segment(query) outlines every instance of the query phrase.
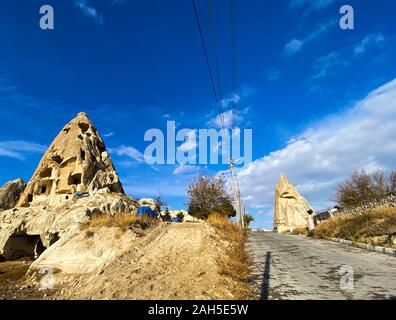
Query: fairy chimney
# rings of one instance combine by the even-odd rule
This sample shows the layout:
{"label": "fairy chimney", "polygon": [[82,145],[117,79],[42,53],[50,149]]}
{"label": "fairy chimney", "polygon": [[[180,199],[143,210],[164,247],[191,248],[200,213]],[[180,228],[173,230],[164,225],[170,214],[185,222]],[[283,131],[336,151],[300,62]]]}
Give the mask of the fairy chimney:
{"label": "fairy chimney", "polygon": [[274,225],[275,230],[280,233],[286,232],[290,232],[297,228],[308,228],[308,221],[310,214],[313,212],[307,200],[299,194],[297,190],[285,176],[282,173],[275,190],[275,202]]}
{"label": "fairy chimney", "polygon": [[78,192],[84,193],[91,192],[106,188],[111,192],[120,193],[124,194],[123,189],[110,157],[106,149],[105,144],[85,112],[81,112],[65,126],[52,143],[42,158],[20,199],[17,205],[19,207],[27,207],[45,203],[53,205],[69,199]]}

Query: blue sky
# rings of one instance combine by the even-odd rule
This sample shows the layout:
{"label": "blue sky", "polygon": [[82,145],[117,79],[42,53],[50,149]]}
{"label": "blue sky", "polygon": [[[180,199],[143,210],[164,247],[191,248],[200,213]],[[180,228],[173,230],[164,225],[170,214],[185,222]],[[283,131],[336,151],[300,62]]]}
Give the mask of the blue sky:
{"label": "blue sky", "polygon": [[[141,156],[148,144],[143,138],[145,131],[151,128],[165,129],[167,120],[174,120],[180,128],[207,128],[215,123],[216,109],[197,29],[190,1],[81,0],[43,1],[4,0],[0,5],[0,120],[0,183],[19,177],[28,180],[44,151],[63,126],[81,111],[87,112],[104,139],[128,194],[135,197],[162,195],[172,208],[183,208],[186,202],[185,187],[194,177],[197,168],[181,168],[174,165],[150,166],[143,162]],[[274,186],[280,173],[284,172],[317,209],[330,205],[335,186],[347,176],[351,170],[381,168],[388,170],[396,167],[394,137],[396,133],[395,85],[396,26],[394,22],[396,4],[390,0],[369,1],[303,0],[272,1],[268,0],[237,1],[238,81],[238,101],[236,111],[226,107],[226,114],[236,127],[253,129],[253,164],[238,169],[242,195],[249,211],[256,216],[255,226],[271,228]],[[218,51],[224,100],[231,97],[231,56],[228,9],[229,1],[218,0],[214,7],[218,30]],[[53,5],[55,12],[55,30],[44,31],[39,28],[39,7],[44,4]],[[342,31],[339,27],[339,7],[344,4],[351,4],[355,11],[355,30]],[[212,62],[214,56],[210,46],[206,1],[196,0]],[[214,174],[223,170],[225,166],[207,166],[199,169]]]}

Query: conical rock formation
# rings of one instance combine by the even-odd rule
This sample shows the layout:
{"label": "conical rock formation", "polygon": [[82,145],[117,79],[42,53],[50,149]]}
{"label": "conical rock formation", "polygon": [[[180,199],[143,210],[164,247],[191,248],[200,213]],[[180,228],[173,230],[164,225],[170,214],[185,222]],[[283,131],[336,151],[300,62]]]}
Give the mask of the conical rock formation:
{"label": "conical rock formation", "polygon": [[56,204],[69,199],[77,192],[90,192],[105,188],[109,188],[110,192],[124,193],[120,182],[111,160],[107,152],[103,141],[95,128],[85,113],[79,113],[78,116],[65,126],[45,153],[20,199],[18,206],[25,207],[46,202],[49,204]]}
{"label": "conical rock formation", "polygon": [[313,211],[308,202],[304,197],[302,197],[296,189],[286,177],[282,173],[275,190],[275,201],[274,224],[274,230],[280,233],[290,232],[297,228],[307,228],[309,224],[308,220],[310,215]]}
{"label": "conical rock formation", "polygon": [[78,231],[81,224],[85,222],[94,214],[114,214],[131,212],[136,212],[138,205],[136,201],[127,197],[124,193],[120,180],[102,140],[97,131],[85,113],[79,113],[77,117],[65,126],[54,140],[41,160],[15,208],[0,212],[0,258],[15,259],[26,256],[38,257],[43,251],[54,243],[60,238],[67,237]]}

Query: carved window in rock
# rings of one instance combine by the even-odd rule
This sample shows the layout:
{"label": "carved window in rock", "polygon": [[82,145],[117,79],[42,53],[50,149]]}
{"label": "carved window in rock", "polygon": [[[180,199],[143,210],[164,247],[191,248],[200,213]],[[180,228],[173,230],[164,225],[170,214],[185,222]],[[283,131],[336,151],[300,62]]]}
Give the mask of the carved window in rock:
{"label": "carved window in rock", "polygon": [[70,175],[69,179],[68,180],[68,184],[71,185],[77,185],[81,184],[82,180],[82,176],[81,173],[77,173],[77,174]]}
{"label": "carved window in rock", "polygon": [[85,123],[79,123],[79,126],[82,132],[82,133],[86,133],[89,129],[90,125],[89,127],[89,124]]}
{"label": "carved window in rock", "polygon": [[43,178],[47,178],[51,177],[52,173],[52,168],[47,168],[49,167],[45,168],[40,172],[40,177]]}

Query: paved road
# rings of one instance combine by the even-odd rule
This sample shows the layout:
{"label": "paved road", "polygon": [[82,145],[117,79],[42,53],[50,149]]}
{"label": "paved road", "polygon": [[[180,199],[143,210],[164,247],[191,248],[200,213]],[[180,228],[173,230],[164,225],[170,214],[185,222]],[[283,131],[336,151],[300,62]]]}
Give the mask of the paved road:
{"label": "paved road", "polygon": [[253,232],[249,238],[247,248],[252,260],[252,281],[256,290],[257,298],[274,300],[285,299],[293,300],[365,299],[396,299],[396,257],[378,253],[365,251],[360,249],[322,240],[317,240],[300,236],[288,236],[271,233]]}

